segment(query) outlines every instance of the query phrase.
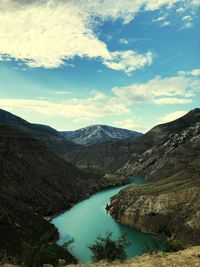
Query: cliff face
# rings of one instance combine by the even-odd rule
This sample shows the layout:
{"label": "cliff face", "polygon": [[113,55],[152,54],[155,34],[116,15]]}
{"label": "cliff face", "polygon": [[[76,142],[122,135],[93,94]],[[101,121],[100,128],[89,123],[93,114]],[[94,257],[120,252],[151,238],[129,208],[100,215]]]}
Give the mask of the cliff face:
{"label": "cliff face", "polygon": [[159,233],[163,233],[169,236],[174,235],[175,238],[179,239],[188,244],[199,244],[200,228],[200,184],[198,180],[190,181],[191,180],[183,181],[175,181],[171,179],[166,179],[166,180],[143,186],[139,186],[136,188],[130,187],[121,191],[118,195],[112,197],[110,202],[109,211],[114,218],[121,223],[134,227],[144,232]]}
{"label": "cliff face", "polygon": [[192,178],[199,177],[200,173],[199,169],[200,163],[199,148],[200,150],[200,122],[197,122],[192,125],[175,134],[170,134],[167,139],[165,139],[154,145],[150,148],[136,157],[131,159],[125,164],[120,168],[119,172],[125,173],[132,174],[156,180],[180,174],[182,177],[182,179],[187,178]]}
{"label": "cliff face", "polygon": [[175,237],[189,244],[192,243],[199,244],[200,228],[200,156],[199,152],[200,148],[200,110],[198,109],[189,113],[182,118],[169,124],[155,127],[152,131],[160,136],[159,140],[142,153],[132,156],[129,161],[122,166],[119,171],[148,178],[153,182],[149,185],[143,186],[137,188],[129,187],[111,199],[111,204],[109,209],[114,218],[122,223],[135,227],[143,231],[156,233],[163,232],[169,235],[174,234]]}

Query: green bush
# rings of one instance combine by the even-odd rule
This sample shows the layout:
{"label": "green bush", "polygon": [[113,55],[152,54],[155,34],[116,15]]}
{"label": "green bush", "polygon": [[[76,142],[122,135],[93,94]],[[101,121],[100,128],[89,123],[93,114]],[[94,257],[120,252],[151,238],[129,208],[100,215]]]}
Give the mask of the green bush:
{"label": "green bush", "polygon": [[168,239],[167,244],[167,251],[170,252],[176,252],[180,250],[183,250],[184,248],[183,243],[182,245],[181,241],[174,239]]}
{"label": "green bush", "polygon": [[93,256],[92,256],[94,261],[106,260],[108,261],[121,260],[121,261],[125,260],[127,256],[125,250],[126,248],[130,246],[130,242],[127,241],[126,235],[121,235],[117,240],[113,240],[112,238],[112,234],[111,232],[107,232],[105,236],[105,237],[98,236],[94,244],[90,245],[89,248],[92,252]]}
{"label": "green bush", "polygon": [[49,233],[44,234],[37,243],[30,243],[26,242],[23,244],[23,248],[20,261],[22,266],[25,267],[42,267],[44,263],[45,264],[50,264],[54,266],[58,266],[58,261],[59,259],[63,259],[68,263],[77,263],[77,260],[69,253],[67,249],[68,243],[70,243],[73,241],[67,242],[64,246],[60,246],[51,241],[51,234]]}

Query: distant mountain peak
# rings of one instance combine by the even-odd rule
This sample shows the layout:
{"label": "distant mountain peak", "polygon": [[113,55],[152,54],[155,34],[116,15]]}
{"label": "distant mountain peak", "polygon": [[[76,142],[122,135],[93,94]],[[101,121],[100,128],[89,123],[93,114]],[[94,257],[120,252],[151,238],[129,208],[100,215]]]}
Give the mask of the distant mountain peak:
{"label": "distant mountain peak", "polygon": [[89,126],[73,131],[62,131],[61,134],[69,140],[73,141],[75,143],[83,145],[91,146],[91,145],[100,143],[112,140],[123,139],[125,139],[142,135],[142,133],[125,129],[115,127],[106,125],[96,124],[98,125],[93,125]]}

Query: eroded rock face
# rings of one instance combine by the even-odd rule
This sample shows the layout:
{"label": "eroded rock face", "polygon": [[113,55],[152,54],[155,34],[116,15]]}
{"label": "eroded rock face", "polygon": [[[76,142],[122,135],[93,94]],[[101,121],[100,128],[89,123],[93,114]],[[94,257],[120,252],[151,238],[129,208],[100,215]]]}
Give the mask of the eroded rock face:
{"label": "eroded rock face", "polygon": [[108,209],[112,216],[119,222],[136,228],[144,232],[160,233],[164,233],[168,235],[173,235],[184,242],[198,244],[200,235],[200,187],[193,187],[177,190],[175,187],[170,189],[168,185],[164,190],[165,183],[157,183],[153,185],[138,186],[137,188],[130,187],[121,191],[119,194],[111,198],[111,202]]}
{"label": "eroded rock face", "polygon": [[169,130],[165,136],[162,126],[154,128],[158,134],[160,129],[162,129],[161,133],[162,137],[149,148],[142,153],[130,157],[129,161],[118,171],[120,172],[145,177],[151,180],[152,184],[136,188],[130,187],[121,192],[111,200],[110,211],[114,218],[123,223],[137,228],[143,231],[156,233],[163,232],[170,235],[174,233],[177,238],[182,240],[187,243],[199,243],[200,241],[200,143],[200,127],[199,116],[200,114],[199,109],[191,112],[185,117],[170,124],[171,134]]}
{"label": "eroded rock face", "polygon": [[119,172],[125,173],[132,174],[156,180],[170,177],[170,176],[179,174],[177,173],[185,171],[185,174],[180,174],[186,178],[192,178],[200,176],[200,158],[199,154],[200,146],[200,122],[198,122],[178,133],[172,134],[165,140],[154,145],[143,153],[137,156],[137,158],[132,158],[125,164],[120,168]]}
{"label": "eroded rock face", "polygon": [[[119,173],[131,175],[139,175],[143,177],[159,179],[168,177],[169,175],[174,174],[176,170],[175,166],[179,166],[174,159],[180,158],[180,154],[183,154],[181,157],[183,162],[181,169],[184,165],[184,161],[192,155],[195,156],[195,154],[191,153],[191,149],[187,151],[187,144],[191,139],[192,146],[197,147],[198,140],[195,140],[195,136],[199,135],[200,109],[194,109],[184,116],[174,121],[165,124],[159,125],[155,127],[145,134],[141,136],[124,140],[111,141],[85,148],[79,151],[75,151],[65,154],[65,159],[83,169],[107,172],[114,172],[118,171]],[[171,158],[170,166],[164,169],[162,169]],[[171,170],[168,176],[166,176],[166,172],[168,172]],[[183,153],[188,153],[185,157]],[[182,147],[182,151],[178,150]]]}

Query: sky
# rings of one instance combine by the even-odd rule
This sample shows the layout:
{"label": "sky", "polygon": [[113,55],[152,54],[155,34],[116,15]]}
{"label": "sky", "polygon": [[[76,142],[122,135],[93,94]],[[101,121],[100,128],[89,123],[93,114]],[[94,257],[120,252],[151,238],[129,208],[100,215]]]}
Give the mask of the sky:
{"label": "sky", "polygon": [[145,132],[157,124],[168,122],[182,116],[190,110],[200,106],[200,0],[29,0],[0,0],[0,107],[22,117],[30,122],[50,125],[59,130],[75,130],[89,125],[103,124]]}

